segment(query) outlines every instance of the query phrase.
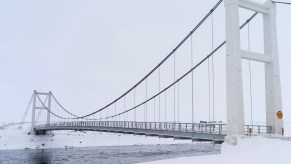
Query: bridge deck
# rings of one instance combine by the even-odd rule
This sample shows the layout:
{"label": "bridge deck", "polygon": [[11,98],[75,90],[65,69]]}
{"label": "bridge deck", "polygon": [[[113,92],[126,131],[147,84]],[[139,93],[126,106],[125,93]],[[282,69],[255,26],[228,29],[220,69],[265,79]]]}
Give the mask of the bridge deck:
{"label": "bridge deck", "polygon": [[[157,136],[161,138],[189,139],[196,141],[213,141],[217,143],[223,143],[227,131],[226,124],[202,123],[181,123],[159,122],[134,122],[112,121],[75,121],[73,122],[65,122],[46,124],[39,125],[35,126],[35,130],[36,134],[45,134],[46,131],[63,130],[100,131],[106,132],[121,133],[139,135],[153,136]],[[266,132],[268,127],[263,126],[259,126],[259,132],[262,133]]]}

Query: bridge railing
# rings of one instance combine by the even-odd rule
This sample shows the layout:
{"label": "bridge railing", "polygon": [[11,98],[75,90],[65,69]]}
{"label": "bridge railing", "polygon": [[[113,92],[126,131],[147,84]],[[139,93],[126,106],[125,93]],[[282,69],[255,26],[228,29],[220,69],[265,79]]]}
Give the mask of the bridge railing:
{"label": "bridge railing", "polygon": [[266,134],[272,131],[272,127],[271,126],[259,125],[245,125],[245,130],[247,134]]}
{"label": "bridge railing", "polygon": [[[103,127],[108,129],[108,128],[131,129],[138,129],[153,130],[157,131],[162,130],[162,131],[185,132],[200,133],[215,134],[219,134],[226,135],[227,133],[227,125],[222,123],[188,123],[166,122],[137,122],[115,121],[73,121],[71,122],[62,122],[47,124],[37,125],[36,127],[40,128],[43,127],[86,127],[95,128],[93,127],[99,128],[99,129]],[[272,130],[270,126],[256,125],[246,125],[245,128],[246,134],[265,134],[271,131]],[[251,127],[251,132],[250,130]]]}
{"label": "bridge railing", "polygon": [[136,129],[157,130],[155,131],[161,130],[166,131],[187,132],[199,133],[218,134],[226,134],[227,130],[227,128],[226,124],[216,123],[188,123],[166,122],[134,122],[114,121],[74,121],[70,122],[62,122],[47,124],[37,125],[36,127],[40,128],[41,127],[94,127],[115,128]]}

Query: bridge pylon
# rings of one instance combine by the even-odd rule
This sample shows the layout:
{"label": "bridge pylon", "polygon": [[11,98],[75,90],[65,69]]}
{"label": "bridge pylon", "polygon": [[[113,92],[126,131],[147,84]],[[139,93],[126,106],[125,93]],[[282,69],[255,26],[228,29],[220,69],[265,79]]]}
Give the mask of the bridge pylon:
{"label": "bridge pylon", "polygon": [[[51,100],[52,94],[50,90],[48,93],[44,93],[38,92],[35,90],[34,89],[33,96],[32,113],[31,127],[30,134],[35,134],[35,130],[34,130],[36,122],[35,116],[36,110],[45,110],[47,112],[46,123],[48,125],[50,125],[50,118],[51,112],[50,114],[51,106]],[[37,104],[37,99],[39,98],[38,95],[42,95],[47,96],[47,100],[48,100],[46,105],[46,103],[44,104],[41,103],[40,106]]]}
{"label": "bridge pylon", "polygon": [[[245,135],[244,116],[243,89],[242,76],[242,70],[241,59],[247,59],[265,63],[265,74],[266,118],[266,124],[273,128],[267,132],[282,135],[283,122],[283,118],[279,118],[276,114],[282,112],[281,87],[280,80],[279,62],[276,25],[276,7],[273,2],[269,1],[263,4],[248,0],[225,0],[226,28],[226,66],[227,112],[228,136],[226,140],[232,140],[230,136]],[[264,43],[264,53],[251,52],[241,49],[240,44],[239,8],[242,8],[256,12],[263,15]]]}

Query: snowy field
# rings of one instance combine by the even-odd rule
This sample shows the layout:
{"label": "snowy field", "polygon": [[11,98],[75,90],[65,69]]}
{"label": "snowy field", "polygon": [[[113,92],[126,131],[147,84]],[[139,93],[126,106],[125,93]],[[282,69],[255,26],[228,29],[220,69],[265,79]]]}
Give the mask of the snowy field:
{"label": "snowy field", "polygon": [[[20,130],[15,126],[8,126],[3,129],[0,129],[0,150],[6,150],[32,149],[31,151],[38,149],[63,148],[69,149],[81,147],[103,147],[114,148],[114,146],[136,146],[159,145],[170,145],[177,144],[178,147],[182,144],[200,146],[196,143],[192,144],[190,140],[177,140],[154,137],[136,136],[132,135],[96,132],[55,131],[53,134],[44,136],[38,136],[28,135],[29,129],[29,125]],[[196,163],[205,164],[220,163],[239,164],[252,163],[257,164],[290,163],[291,161],[289,158],[291,150],[291,122],[287,122],[285,125],[285,137],[277,136],[267,136],[263,137],[259,136],[248,137],[246,136],[239,139],[239,145],[234,146],[223,143],[221,147],[221,154],[209,153],[214,155],[209,155],[206,153],[195,156],[180,157],[185,156],[182,152],[178,158],[170,159],[166,159],[168,156],[159,159],[155,157],[157,161],[149,162],[147,163],[152,164]],[[145,153],[149,153],[147,149]],[[158,153],[152,152],[152,153],[156,154]]]}
{"label": "snowy field", "polygon": [[109,133],[86,131],[82,132],[78,131],[54,131],[53,134],[41,136],[28,135],[29,129],[28,125],[19,131],[18,126],[9,126],[1,130],[0,131],[0,150],[23,149],[37,149],[60,148],[85,147],[107,146],[130,145],[146,145],[169,144],[178,144],[193,143],[189,140],[175,140],[171,138],[162,138],[154,137],[136,136],[129,134],[123,134]]}

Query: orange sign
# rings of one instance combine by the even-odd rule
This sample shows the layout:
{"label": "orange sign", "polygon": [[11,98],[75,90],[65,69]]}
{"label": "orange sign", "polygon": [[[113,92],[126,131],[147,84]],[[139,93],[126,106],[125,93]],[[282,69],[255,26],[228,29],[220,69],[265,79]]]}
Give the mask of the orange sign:
{"label": "orange sign", "polygon": [[283,118],[283,114],[282,111],[278,111],[277,114],[278,119],[282,119]]}

